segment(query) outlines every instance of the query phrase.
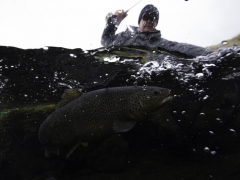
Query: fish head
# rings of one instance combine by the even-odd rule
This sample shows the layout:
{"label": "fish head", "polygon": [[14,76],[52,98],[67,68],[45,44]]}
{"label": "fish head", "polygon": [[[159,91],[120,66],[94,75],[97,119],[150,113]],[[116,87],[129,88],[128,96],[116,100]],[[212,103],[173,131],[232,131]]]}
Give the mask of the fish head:
{"label": "fish head", "polygon": [[154,112],[162,108],[163,107],[172,100],[173,97],[170,94],[170,90],[166,88],[157,87],[151,86],[147,86],[149,87],[144,87],[135,92],[129,99],[130,105],[130,110],[132,115],[137,118],[141,118],[144,115],[146,115]]}

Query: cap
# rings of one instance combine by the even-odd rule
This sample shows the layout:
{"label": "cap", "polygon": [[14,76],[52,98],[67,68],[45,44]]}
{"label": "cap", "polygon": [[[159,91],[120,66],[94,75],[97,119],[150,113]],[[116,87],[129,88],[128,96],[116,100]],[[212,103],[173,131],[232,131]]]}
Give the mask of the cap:
{"label": "cap", "polygon": [[143,16],[143,15],[147,13],[152,14],[152,13],[156,15],[157,19],[157,23],[158,23],[159,17],[159,13],[158,9],[154,6],[150,4],[146,5],[141,11],[138,19],[138,24],[139,24]]}

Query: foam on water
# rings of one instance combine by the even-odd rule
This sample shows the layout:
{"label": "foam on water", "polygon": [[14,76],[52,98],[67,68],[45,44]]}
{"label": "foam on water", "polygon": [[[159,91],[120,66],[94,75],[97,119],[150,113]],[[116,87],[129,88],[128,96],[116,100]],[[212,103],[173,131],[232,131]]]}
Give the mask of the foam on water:
{"label": "foam on water", "polygon": [[[150,80],[153,73],[158,75],[166,72],[167,71],[172,73],[169,74],[176,76],[175,78],[183,82],[187,82],[192,79],[199,80],[203,80],[211,76],[214,70],[218,68],[222,63],[235,58],[240,57],[240,47],[236,46],[234,46],[227,48],[222,48],[217,51],[205,56],[199,56],[195,58],[191,59],[177,58],[173,56],[166,56],[163,58],[156,59],[149,61],[142,65],[142,67],[138,70],[137,74],[138,78],[144,78]],[[235,77],[240,77],[240,69],[238,73],[237,69],[232,69],[235,70],[231,73],[221,78],[224,80],[231,79]]]}

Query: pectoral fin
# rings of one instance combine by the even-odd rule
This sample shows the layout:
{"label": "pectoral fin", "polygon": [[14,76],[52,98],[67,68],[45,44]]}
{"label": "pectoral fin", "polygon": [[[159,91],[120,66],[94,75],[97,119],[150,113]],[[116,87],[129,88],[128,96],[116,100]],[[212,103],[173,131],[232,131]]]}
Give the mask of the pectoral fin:
{"label": "pectoral fin", "polygon": [[135,126],[136,122],[137,121],[125,121],[115,120],[117,121],[113,121],[113,131],[116,132],[126,132],[130,130]]}
{"label": "pectoral fin", "polygon": [[76,150],[80,143],[79,141],[76,145],[74,145],[66,155],[66,159]]}

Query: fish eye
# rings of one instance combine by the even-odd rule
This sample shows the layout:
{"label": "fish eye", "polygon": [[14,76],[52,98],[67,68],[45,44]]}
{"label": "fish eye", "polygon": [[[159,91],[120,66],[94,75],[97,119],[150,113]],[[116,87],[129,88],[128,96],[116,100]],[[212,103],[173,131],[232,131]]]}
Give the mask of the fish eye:
{"label": "fish eye", "polygon": [[160,91],[159,90],[155,90],[154,89],[153,94],[156,95],[160,94]]}

